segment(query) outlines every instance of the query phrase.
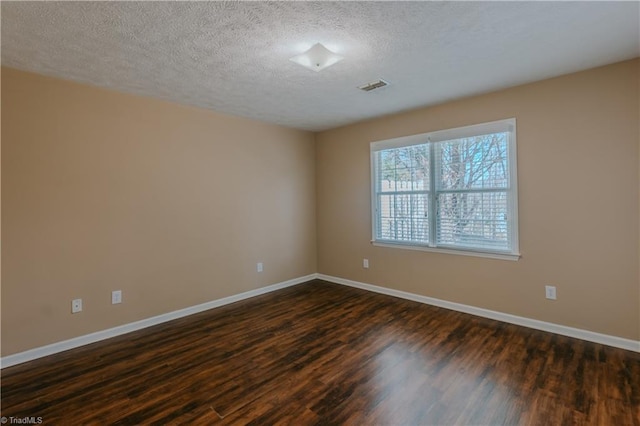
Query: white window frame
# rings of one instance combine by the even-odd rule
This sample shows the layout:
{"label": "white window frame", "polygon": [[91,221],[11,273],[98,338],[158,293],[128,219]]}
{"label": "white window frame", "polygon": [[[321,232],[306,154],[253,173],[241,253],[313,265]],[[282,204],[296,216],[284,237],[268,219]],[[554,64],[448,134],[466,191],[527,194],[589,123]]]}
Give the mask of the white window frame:
{"label": "white window frame", "polygon": [[[370,142],[371,191],[372,244],[376,246],[473,256],[507,260],[516,260],[520,258],[519,246],[517,175],[516,118],[511,118],[502,120],[408,136],[392,139]],[[511,250],[506,251],[483,248],[463,248],[444,245],[437,245],[436,238],[437,216],[437,193],[448,192],[436,190],[436,168],[434,151],[438,149],[436,143],[468,137],[484,135],[494,133],[508,133],[509,188],[507,188],[509,208],[508,224]],[[429,143],[431,165],[430,170],[429,210],[430,240],[428,244],[410,243],[405,241],[379,240],[377,238],[380,221],[377,199],[379,188],[376,187],[378,180],[376,174],[376,152],[384,150],[419,145]],[[485,193],[491,191],[473,190],[467,191]]]}

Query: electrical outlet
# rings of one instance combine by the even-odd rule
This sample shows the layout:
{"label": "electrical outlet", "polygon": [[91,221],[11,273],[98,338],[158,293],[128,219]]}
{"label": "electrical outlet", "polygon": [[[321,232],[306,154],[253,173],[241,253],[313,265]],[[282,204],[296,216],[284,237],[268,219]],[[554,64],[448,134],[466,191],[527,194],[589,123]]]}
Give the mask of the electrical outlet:
{"label": "electrical outlet", "polygon": [[545,292],[546,298],[552,300],[556,300],[556,287],[554,286],[546,285],[545,288]]}
{"label": "electrical outlet", "polygon": [[257,272],[263,272],[263,264],[264,263],[261,262],[257,263]]}
{"label": "electrical outlet", "polygon": [[112,291],[112,304],[118,304],[122,303],[122,291],[120,290],[115,290],[117,291]]}
{"label": "electrical outlet", "polygon": [[367,259],[363,259],[363,268],[369,268],[369,260]]}
{"label": "electrical outlet", "polygon": [[76,299],[72,300],[72,313],[77,313],[82,311],[82,299]]}

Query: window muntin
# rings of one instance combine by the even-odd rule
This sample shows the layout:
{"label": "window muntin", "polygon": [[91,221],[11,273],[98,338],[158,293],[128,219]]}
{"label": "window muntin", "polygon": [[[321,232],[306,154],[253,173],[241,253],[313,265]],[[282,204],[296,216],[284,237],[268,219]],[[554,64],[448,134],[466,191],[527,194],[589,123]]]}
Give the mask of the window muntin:
{"label": "window muntin", "polygon": [[515,118],[501,121],[372,143],[373,242],[439,249],[446,249],[514,255],[518,255],[517,222],[517,200],[515,138]]}

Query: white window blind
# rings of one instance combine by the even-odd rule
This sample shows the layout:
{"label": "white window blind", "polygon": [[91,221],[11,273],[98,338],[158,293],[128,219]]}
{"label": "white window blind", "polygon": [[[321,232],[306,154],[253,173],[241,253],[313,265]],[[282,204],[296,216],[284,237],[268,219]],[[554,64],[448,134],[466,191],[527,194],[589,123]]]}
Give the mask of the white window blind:
{"label": "white window blind", "polygon": [[373,242],[415,247],[518,256],[515,118],[493,122],[371,143],[373,234]]}

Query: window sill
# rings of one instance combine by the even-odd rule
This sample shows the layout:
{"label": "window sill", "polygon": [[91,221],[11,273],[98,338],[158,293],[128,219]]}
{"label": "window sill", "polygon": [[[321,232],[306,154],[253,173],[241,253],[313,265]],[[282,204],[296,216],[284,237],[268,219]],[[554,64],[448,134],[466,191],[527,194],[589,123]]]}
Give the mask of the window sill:
{"label": "window sill", "polygon": [[382,247],[403,249],[448,254],[467,256],[480,257],[494,259],[514,261],[518,261],[522,255],[516,254],[492,252],[484,252],[469,250],[455,249],[451,249],[439,247],[431,247],[419,245],[402,244],[376,241],[371,241],[372,245]]}

